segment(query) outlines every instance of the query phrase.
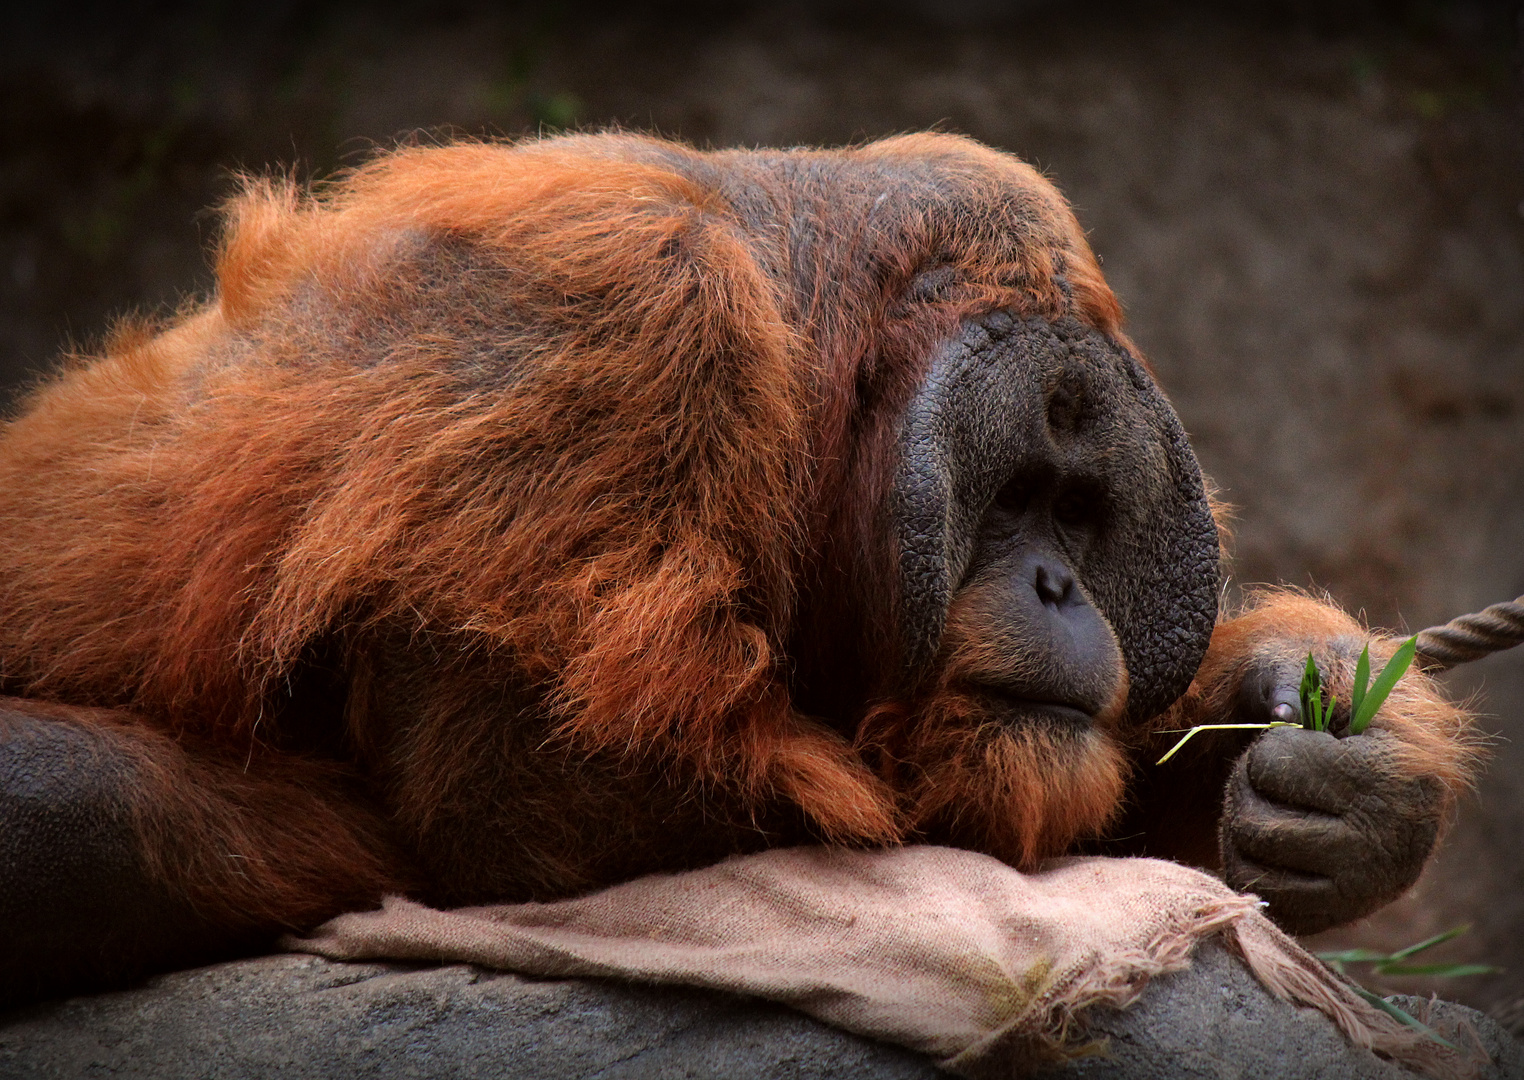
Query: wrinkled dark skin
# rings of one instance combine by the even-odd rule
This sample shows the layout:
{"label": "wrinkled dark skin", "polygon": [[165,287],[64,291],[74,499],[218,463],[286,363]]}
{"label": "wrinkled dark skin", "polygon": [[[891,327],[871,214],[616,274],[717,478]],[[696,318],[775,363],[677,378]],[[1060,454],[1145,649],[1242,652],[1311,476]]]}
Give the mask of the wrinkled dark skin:
{"label": "wrinkled dark skin", "polygon": [[[1397,739],[1373,726],[1359,736],[1347,735],[1347,709],[1341,708],[1332,733],[1295,728],[1272,728],[1259,737],[1237,761],[1228,780],[1219,834],[1223,878],[1236,890],[1253,892],[1268,902],[1271,918],[1293,934],[1310,934],[1363,917],[1395,899],[1416,881],[1438,837],[1445,796],[1438,780],[1406,774],[1397,767]],[[1247,673],[1241,685],[1239,710],[1233,722],[1264,723],[1286,716],[1275,707],[1289,704],[1295,719],[1302,669],[1282,661]]]}

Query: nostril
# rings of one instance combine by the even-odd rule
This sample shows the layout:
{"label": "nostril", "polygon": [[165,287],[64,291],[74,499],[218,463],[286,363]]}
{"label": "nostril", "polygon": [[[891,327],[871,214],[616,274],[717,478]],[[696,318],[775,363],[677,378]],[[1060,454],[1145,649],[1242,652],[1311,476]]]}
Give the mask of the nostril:
{"label": "nostril", "polygon": [[1066,570],[1056,570],[1040,563],[1035,569],[1034,586],[1041,601],[1046,605],[1056,607],[1068,601],[1074,588],[1074,579]]}

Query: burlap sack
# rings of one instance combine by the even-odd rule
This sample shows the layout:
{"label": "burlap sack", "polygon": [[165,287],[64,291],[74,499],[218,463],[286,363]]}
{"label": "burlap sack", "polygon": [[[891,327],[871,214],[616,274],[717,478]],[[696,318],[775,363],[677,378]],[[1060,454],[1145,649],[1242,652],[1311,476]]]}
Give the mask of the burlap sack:
{"label": "burlap sack", "polygon": [[603,976],[648,983],[706,987],[779,1001],[835,1026],[925,1053],[953,1072],[969,1076],[1014,1075],[1027,1066],[1085,1049],[1077,1012],[1095,1003],[1125,1008],[1153,976],[1185,967],[1196,943],[1216,933],[1275,995],[1324,1011],[1355,1044],[1435,1075],[1460,1075],[1466,1063],[1368,1004],[1352,988],[1270,923],[1253,898],[1235,894],[1213,877],[1173,863],[1147,859],[1072,858],[1055,861],[1036,874],[1020,873],[991,858],[968,851],[924,846],[875,851],[817,848],[774,850],[686,873],[645,877],[579,899],[441,911],[393,897],[379,911],[343,915],[285,946],[337,959],[465,962],[541,977]]}

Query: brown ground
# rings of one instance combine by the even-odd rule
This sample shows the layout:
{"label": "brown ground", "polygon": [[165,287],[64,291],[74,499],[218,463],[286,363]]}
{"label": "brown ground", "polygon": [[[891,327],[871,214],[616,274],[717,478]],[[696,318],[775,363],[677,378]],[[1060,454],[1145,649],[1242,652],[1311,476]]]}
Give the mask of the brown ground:
{"label": "brown ground", "polygon": [[[966,132],[1039,163],[1071,196],[1208,469],[1240,509],[1237,580],[1314,584],[1383,625],[1419,627],[1524,592],[1524,141],[1513,13],[1506,4],[1309,5],[1245,4],[1232,16],[1180,9],[925,0],[934,20],[835,3],[825,15],[699,3],[643,20],[577,4],[511,14],[465,7],[425,18],[286,3],[249,18],[202,6],[102,24],[72,12],[0,28],[0,391],[52,357],[60,341],[96,337],[120,311],[168,308],[209,283],[203,248],[216,229],[203,210],[227,193],[229,169],[285,167],[320,173],[415,129],[516,133],[543,124],[617,122],[715,144],[835,143],[933,125]],[[1461,694],[1480,689],[1485,729],[1501,734],[1492,767],[1438,860],[1411,896],[1334,940],[1392,948],[1468,920],[1476,928],[1436,958],[1493,961],[1508,971],[1461,981],[1381,983],[1499,1009],[1524,996],[1524,650],[1478,664],[1451,680]]]}

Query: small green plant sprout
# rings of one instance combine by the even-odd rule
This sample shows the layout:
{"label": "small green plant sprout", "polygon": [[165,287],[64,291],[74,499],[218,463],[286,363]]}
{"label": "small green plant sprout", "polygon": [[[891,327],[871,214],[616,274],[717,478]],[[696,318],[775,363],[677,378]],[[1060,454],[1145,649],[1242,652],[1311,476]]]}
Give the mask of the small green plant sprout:
{"label": "small green plant sprout", "polygon": [[[1331,720],[1336,702],[1336,696],[1330,691],[1325,705],[1322,677],[1313,655],[1309,652],[1299,690],[1299,696],[1301,708],[1302,726],[1313,731],[1326,731]],[[1368,668],[1368,647],[1362,652],[1361,661]]]}
{"label": "small green plant sprout", "polygon": [[1403,642],[1372,683],[1368,685],[1370,662],[1368,644],[1363,650],[1357,663],[1351,695],[1351,716],[1349,728],[1350,735],[1359,735],[1363,733],[1400,678],[1407,670],[1415,658],[1417,638],[1414,634]]}
{"label": "small green plant sprout", "polygon": [[[1369,964],[1373,975],[1402,975],[1452,978],[1495,973],[1501,969],[1483,964],[1428,964],[1407,962],[1417,954],[1468,932],[1470,925],[1466,923],[1392,953],[1383,953],[1366,949],[1356,949],[1317,953],[1317,957],[1342,974],[1347,974],[1346,964]],[[1454,1045],[1405,1011],[1365,988],[1355,985],[1356,992],[1369,1003],[1400,1022],[1442,1045],[1456,1050]]]}
{"label": "small green plant sprout", "polygon": [[[1301,716],[1300,723],[1279,719],[1263,723],[1248,723],[1199,725],[1184,731],[1180,740],[1155,763],[1161,766],[1172,757],[1200,731],[1241,729],[1260,730],[1284,726],[1300,726],[1313,731],[1327,731],[1333,720],[1337,699],[1331,691],[1325,696],[1325,687],[1322,675],[1313,655],[1309,652],[1299,690]],[[1364,732],[1401,677],[1412,663],[1416,653],[1416,635],[1404,641],[1374,680],[1370,680],[1369,645],[1364,648],[1357,662],[1352,689],[1349,734],[1360,735]]]}
{"label": "small green plant sprout", "polygon": [[1370,1004],[1399,1022],[1423,1035],[1434,1042],[1451,1050],[1460,1051],[1459,1047],[1401,1008],[1378,995],[1355,984],[1352,989]]}
{"label": "small green plant sprout", "polygon": [[1464,924],[1389,954],[1367,949],[1356,949],[1316,953],[1318,957],[1342,974],[1347,974],[1345,964],[1372,964],[1370,973],[1376,975],[1423,976],[1442,978],[1452,978],[1497,973],[1500,969],[1489,965],[1473,964],[1444,964],[1408,963],[1415,955],[1467,933],[1471,928],[1470,924]]}

